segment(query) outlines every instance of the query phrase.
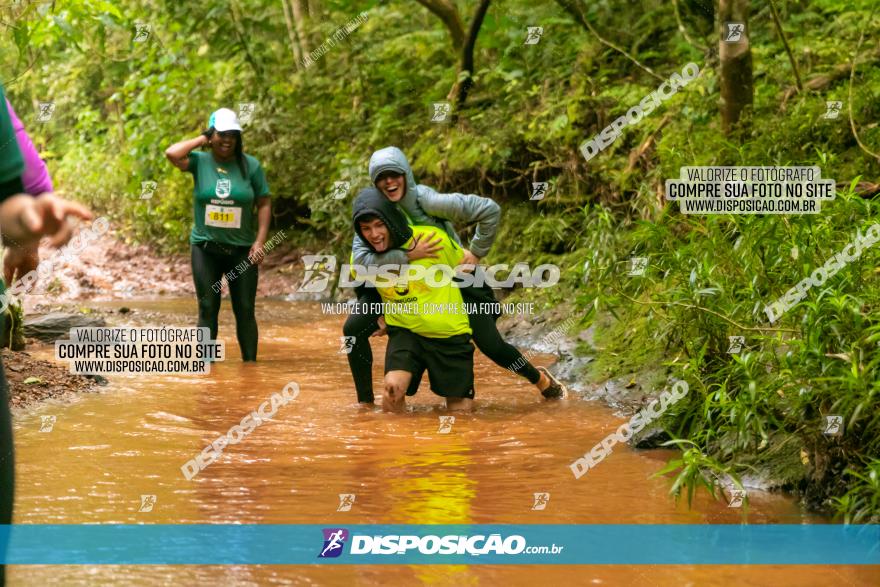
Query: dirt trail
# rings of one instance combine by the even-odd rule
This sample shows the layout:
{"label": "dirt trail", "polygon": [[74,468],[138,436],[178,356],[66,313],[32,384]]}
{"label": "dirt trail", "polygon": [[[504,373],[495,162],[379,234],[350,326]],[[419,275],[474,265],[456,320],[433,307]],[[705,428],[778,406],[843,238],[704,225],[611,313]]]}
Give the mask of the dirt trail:
{"label": "dirt trail", "polygon": [[[70,261],[54,261],[57,251],[47,246],[40,247],[40,260],[52,262],[52,276],[38,283],[34,290],[25,300],[25,310],[29,315],[52,304],[97,299],[121,299],[168,295],[190,295],[194,293],[189,254],[160,255],[147,245],[128,245],[115,235],[109,233],[99,236]],[[268,252],[260,268],[258,296],[276,296],[292,292],[299,283],[298,270],[301,252],[285,242]]]}

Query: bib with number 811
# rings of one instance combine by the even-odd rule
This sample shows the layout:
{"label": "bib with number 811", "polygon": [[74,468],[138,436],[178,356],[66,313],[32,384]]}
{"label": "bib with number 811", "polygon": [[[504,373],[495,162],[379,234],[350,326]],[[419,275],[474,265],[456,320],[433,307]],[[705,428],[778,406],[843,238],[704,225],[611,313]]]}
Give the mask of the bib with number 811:
{"label": "bib with number 811", "polygon": [[242,208],[238,207],[231,207],[207,205],[205,213],[205,225],[222,228],[241,228],[241,216]]}

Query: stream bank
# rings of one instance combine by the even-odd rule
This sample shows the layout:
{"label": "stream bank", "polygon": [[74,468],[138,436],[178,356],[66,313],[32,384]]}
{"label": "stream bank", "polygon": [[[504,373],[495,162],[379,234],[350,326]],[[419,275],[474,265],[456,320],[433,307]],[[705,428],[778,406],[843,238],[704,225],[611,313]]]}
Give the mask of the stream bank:
{"label": "stream bank", "polygon": [[[159,255],[146,245],[132,245],[125,242],[123,236],[110,231],[95,238],[73,259],[64,259],[57,250],[40,244],[40,262],[50,261],[53,270],[51,278],[38,280],[33,289],[24,296],[22,306],[25,324],[42,316],[55,315],[103,320],[113,326],[128,310],[123,308],[121,312],[94,311],[88,303],[93,300],[116,300],[190,296],[195,294],[188,255]],[[9,400],[11,408],[22,409],[50,399],[67,400],[78,394],[98,391],[103,378],[71,374],[65,366],[34,358],[27,350],[41,347],[50,341],[28,337],[25,331],[23,350],[2,349],[2,357],[9,386]],[[299,279],[296,269],[301,251],[286,242],[268,252],[261,267],[258,297],[283,296],[294,290]],[[144,323],[162,323],[160,314],[135,311],[125,317],[127,322],[134,317]],[[80,326],[91,325],[84,321]]]}

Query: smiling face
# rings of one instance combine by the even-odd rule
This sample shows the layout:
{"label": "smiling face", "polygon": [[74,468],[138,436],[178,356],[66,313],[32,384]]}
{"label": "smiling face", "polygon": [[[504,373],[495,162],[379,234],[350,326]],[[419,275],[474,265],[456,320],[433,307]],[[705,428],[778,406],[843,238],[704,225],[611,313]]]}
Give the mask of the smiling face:
{"label": "smiling face", "polygon": [[367,220],[359,221],[359,227],[363,238],[378,252],[385,252],[391,245],[390,233],[385,223],[379,218],[374,217]]}
{"label": "smiling face", "polygon": [[231,161],[234,157],[235,149],[240,133],[237,131],[225,131],[223,132],[215,131],[211,139],[211,148],[216,160],[221,161]]}
{"label": "smiling face", "polygon": [[392,202],[397,202],[402,199],[406,192],[406,179],[404,175],[394,171],[386,171],[379,175],[376,181],[376,187]]}

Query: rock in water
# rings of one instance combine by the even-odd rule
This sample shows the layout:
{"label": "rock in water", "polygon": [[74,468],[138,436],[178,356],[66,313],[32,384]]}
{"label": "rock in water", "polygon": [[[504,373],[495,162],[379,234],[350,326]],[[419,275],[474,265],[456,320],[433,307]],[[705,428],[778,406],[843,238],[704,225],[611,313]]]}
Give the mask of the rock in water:
{"label": "rock in water", "polygon": [[92,380],[98,385],[104,386],[109,384],[109,381],[104,377],[100,375],[96,374],[85,374],[84,377]]}
{"label": "rock in water", "polygon": [[70,329],[77,327],[98,327],[107,325],[103,318],[79,314],[73,314],[54,312],[45,315],[28,317],[24,319],[24,333],[26,337],[31,337],[46,342],[69,339]]}

